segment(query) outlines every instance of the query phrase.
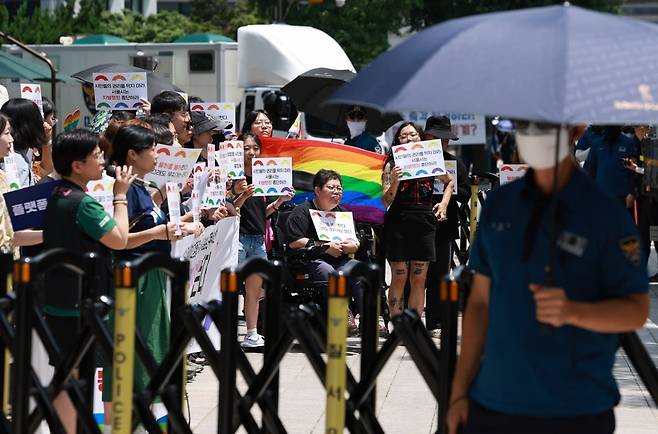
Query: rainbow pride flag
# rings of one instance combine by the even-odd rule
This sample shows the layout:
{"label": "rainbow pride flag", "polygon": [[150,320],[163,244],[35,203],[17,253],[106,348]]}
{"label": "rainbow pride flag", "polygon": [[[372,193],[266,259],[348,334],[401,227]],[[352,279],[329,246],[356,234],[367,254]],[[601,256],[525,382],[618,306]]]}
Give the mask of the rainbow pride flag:
{"label": "rainbow pride flag", "polygon": [[315,173],[321,169],[333,169],[341,175],[344,192],[341,204],[347,209],[353,212],[357,221],[381,224],[384,218],[385,209],[382,203],[381,176],[385,156],[346,145],[314,140],[270,138],[263,138],[263,148],[261,152],[261,157],[292,157],[293,165],[293,181],[297,194],[293,202],[300,203],[313,195],[310,180]]}

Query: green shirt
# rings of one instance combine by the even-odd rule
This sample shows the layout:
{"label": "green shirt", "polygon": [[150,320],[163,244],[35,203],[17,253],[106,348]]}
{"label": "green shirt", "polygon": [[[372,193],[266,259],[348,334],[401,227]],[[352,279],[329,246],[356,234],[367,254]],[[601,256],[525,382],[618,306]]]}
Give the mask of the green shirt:
{"label": "green shirt", "polygon": [[[46,215],[44,229],[44,249],[63,248],[70,249],[79,253],[96,252],[103,257],[108,273],[106,284],[111,283],[111,251],[99,241],[105,235],[115,227],[116,222],[95,199],[88,195],[77,185],[64,179],[61,186],[56,189],[49,200]],[[79,316],[78,306],[81,288],[80,281],[72,272],[60,269],[54,271],[47,276],[46,285],[46,305],[43,311],[51,315],[62,316]]]}

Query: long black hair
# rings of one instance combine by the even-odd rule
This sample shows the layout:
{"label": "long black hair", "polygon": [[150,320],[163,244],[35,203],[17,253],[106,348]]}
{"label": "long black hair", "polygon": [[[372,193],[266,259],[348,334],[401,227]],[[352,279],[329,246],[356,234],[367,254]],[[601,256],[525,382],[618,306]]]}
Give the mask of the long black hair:
{"label": "long black hair", "polygon": [[31,148],[40,148],[46,141],[43,118],[39,109],[35,103],[29,100],[22,98],[15,98],[7,101],[1,108],[2,113],[9,117],[12,127],[12,133],[14,140],[14,150],[18,152],[23,152]]}
{"label": "long black hair", "polygon": [[408,121],[401,123],[394,135],[392,143],[387,154],[386,159],[384,163],[384,168],[389,162],[393,161],[393,147],[399,145],[400,145],[399,136],[402,130],[403,129],[408,126],[413,126],[421,138],[423,137],[423,131],[421,127],[413,122]]}

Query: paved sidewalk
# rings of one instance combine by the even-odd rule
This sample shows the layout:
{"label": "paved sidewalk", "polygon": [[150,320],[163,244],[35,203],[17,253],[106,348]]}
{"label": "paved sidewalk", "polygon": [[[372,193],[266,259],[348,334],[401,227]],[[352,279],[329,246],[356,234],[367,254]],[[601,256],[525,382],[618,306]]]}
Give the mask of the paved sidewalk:
{"label": "paved sidewalk", "polygon": [[[405,347],[398,347],[380,376],[377,385],[377,415],[386,433],[434,433],[436,429],[437,406]],[[280,392],[280,416],[289,433],[322,433],[324,429],[324,415],[325,397],[323,388],[303,353],[291,352],[285,356],[281,369]],[[658,412],[651,402],[651,398],[632,369],[626,356],[620,350],[615,366],[615,373],[622,395],[622,401],[616,409],[617,433],[626,434],[653,434],[658,432]],[[192,427],[196,434],[216,434],[218,382],[207,367],[188,387],[190,399]],[[639,334],[655,363],[658,364],[658,285],[652,285],[652,299],[650,319]],[[347,363],[358,379],[359,355],[354,350],[358,348],[358,339],[350,339]],[[262,361],[262,355],[250,353],[249,358],[258,369]],[[246,388],[243,378],[238,377],[240,389],[244,392]],[[244,326],[239,330],[244,333]],[[254,415],[260,414],[255,410]]]}

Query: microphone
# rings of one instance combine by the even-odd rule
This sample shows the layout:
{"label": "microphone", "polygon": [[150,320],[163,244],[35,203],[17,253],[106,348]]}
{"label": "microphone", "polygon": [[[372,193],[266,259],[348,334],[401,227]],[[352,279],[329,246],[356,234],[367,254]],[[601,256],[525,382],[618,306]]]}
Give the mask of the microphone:
{"label": "microphone", "polygon": [[[136,177],[133,181],[134,184],[146,187],[155,189],[159,189],[159,187],[156,183],[152,181],[148,181],[138,177]],[[108,165],[105,169],[107,175],[111,177],[116,178],[116,166],[112,165]]]}

